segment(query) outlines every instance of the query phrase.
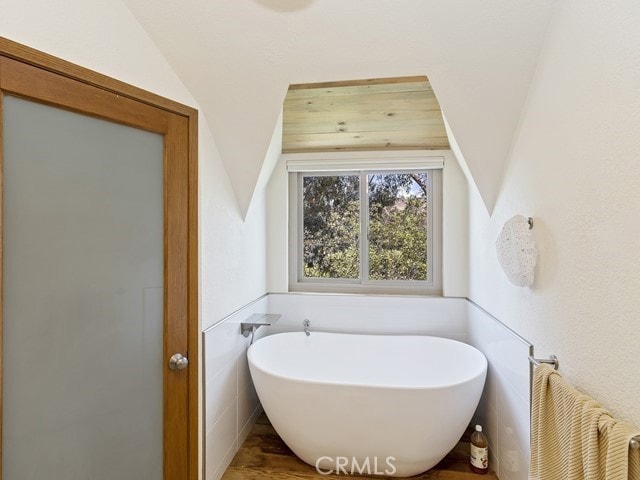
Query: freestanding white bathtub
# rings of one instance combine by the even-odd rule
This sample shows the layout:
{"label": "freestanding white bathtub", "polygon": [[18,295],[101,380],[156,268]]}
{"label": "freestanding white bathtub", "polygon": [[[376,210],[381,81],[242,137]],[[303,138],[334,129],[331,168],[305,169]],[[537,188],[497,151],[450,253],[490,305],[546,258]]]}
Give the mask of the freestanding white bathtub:
{"label": "freestanding white bathtub", "polygon": [[274,428],[296,455],[322,472],[380,474],[392,476],[412,476],[432,468],[456,445],[470,421],[479,401],[486,377],[487,363],[483,354],[469,345],[452,340],[425,336],[394,336],[360,335],[313,332],[308,336],[301,332],[265,336],[248,349],[250,370],[260,401]]}

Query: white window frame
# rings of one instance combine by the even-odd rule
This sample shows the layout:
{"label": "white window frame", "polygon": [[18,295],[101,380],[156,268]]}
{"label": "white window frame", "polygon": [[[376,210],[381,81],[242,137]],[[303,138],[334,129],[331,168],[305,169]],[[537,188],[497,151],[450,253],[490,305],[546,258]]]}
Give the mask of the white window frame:
{"label": "white window frame", "polygon": [[[289,177],[289,290],[299,292],[336,293],[364,293],[407,295],[442,295],[442,167],[445,159],[441,154],[416,152],[359,152],[318,156],[307,154],[297,154],[283,155],[286,160]],[[382,280],[368,280],[368,266],[369,258],[367,233],[369,229],[368,186],[365,180],[367,174],[423,173],[429,171],[430,193],[427,216],[428,220],[428,279],[424,281]],[[360,279],[336,279],[303,277],[303,198],[302,179],[306,176],[320,176],[323,175],[360,175]]]}

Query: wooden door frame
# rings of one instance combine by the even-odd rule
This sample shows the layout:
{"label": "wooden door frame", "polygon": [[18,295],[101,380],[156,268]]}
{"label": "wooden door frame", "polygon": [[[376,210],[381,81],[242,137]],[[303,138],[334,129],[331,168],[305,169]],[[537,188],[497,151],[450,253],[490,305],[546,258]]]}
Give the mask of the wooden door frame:
{"label": "wooden door frame", "polygon": [[[0,170],[2,163],[2,98],[5,93],[165,135],[165,256],[164,277],[165,289],[174,288],[184,291],[184,301],[177,305],[168,303],[165,295],[165,331],[169,315],[178,317],[187,324],[186,333],[179,333],[179,345],[164,341],[165,439],[163,459],[175,448],[185,448],[186,452],[176,469],[164,469],[164,480],[197,480],[199,473],[199,384],[198,251],[197,160],[198,112],[192,108],[4,38],[0,36]],[[175,404],[187,414],[186,437],[171,440],[174,444],[167,446],[167,432],[178,419],[166,417],[168,405]],[[2,479],[2,271],[0,267],[0,480]],[[169,372],[166,362],[171,355],[186,350],[189,360],[187,372]],[[187,390],[186,398],[168,395],[168,383],[176,381]],[[169,224],[187,230],[186,238],[173,238],[167,234]],[[168,211],[166,197],[179,193],[181,200],[173,211]],[[168,264],[176,265],[186,253],[186,263],[179,267],[178,275],[168,275]],[[177,166],[168,165],[167,159],[172,153],[187,159]],[[2,230],[0,194],[0,235]],[[82,105],[77,100],[83,93],[84,97]],[[2,258],[2,244],[0,240],[0,263]],[[71,96],[67,93],[71,87],[74,92]],[[170,180],[180,177],[182,181]],[[90,97],[88,108],[86,101]]]}

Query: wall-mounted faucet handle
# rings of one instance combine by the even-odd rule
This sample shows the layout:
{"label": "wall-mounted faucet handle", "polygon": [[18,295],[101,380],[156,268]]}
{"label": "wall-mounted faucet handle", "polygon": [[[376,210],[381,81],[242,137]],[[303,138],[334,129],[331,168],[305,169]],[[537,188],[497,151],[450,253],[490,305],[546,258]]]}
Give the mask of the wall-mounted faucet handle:
{"label": "wall-mounted faucet handle", "polygon": [[240,323],[241,329],[241,333],[246,339],[250,335],[252,336],[251,343],[253,343],[253,337],[257,329],[262,326],[270,326],[274,324],[281,316],[280,314],[251,314],[245,321]]}
{"label": "wall-mounted faucet handle", "polygon": [[306,318],[303,322],[304,331],[306,335],[306,336],[310,336],[310,321],[307,319]]}

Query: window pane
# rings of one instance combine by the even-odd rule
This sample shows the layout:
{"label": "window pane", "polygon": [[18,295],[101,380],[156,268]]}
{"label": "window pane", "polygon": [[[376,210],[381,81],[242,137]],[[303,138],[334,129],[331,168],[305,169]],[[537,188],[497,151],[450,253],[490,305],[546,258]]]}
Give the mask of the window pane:
{"label": "window pane", "polygon": [[339,176],[303,176],[303,219],[304,229],[303,248],[304,278],[330,278],[355,279],[359,278],[359,175],[341,175]]}
{"label": "window pane", "polygon": [[371,174],[367,176],[369,203],[369,280],[407,280],[424,281],[428,280],[427,249],[427,214],[429,177],[427,173],[416,173],[412,174]]}

